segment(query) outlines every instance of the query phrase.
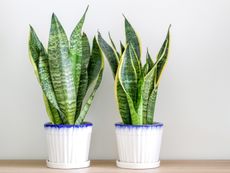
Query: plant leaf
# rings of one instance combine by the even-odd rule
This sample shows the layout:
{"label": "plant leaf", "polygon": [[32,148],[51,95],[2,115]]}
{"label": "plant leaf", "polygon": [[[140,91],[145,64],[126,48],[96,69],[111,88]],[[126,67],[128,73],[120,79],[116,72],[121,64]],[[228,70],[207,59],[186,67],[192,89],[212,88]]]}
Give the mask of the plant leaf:
{"label": "plant leaf", "polygon": [[70,37],[70,54],[73,66],[73,72],[75,85],[76,95],[78,94],[78,89],[80,81],[81,74],[82,54],[82,34],[81,34],[83,26],[85,19],[86,14],[88,9],[88,7],[87,7],[83,15],[78,23],[74,29]]}
{"label": "plant leaf", "polygon": [[88,85],[88,70],[87,72],[90,56],[90,47],[88,39],[86,34],[84,33],[82,37],[82,60],[80,80],[78,88],[77,102],[75,122],[79,114],[80,114],[83,100],[87,91]]}
{"label": "plant leaf", "polygon": [[160,60],[157,66],[157,73],[156,82],[157,84],[156,83],[157,87],[159,85],[159,81],[162,74],[162,72],[164,68],[167,61],[169,51],[170,37],[170,30],[171,24],[168,29],[168,32],[165,40],[157,56],[157,60]]}
{"label": "plant leaf", "polygon": [[64,30],[57,18],[54,14],[52,16],[50,33],[48,47],[49,63],[50,73],[54,90],[57,101],[61,111],[63,112],[69,124],[74,124],[75,115],[76,107],[76,93],[75,89],[74,76],[73,74],[71,60],[69,54],[68,41]]}
{"label": "plant leaf", "polygon": [[104,40],[99,32],[98,33],[98,42],[100,46],[100,47],[102,50],[109,63],[113,73],[114,78],[115,78],[116,72],[118,67],[119,59],[115,50]]}
{"label": "plant leaf", "polygon": [[88,85],[89,87],[98,76],[99,73],[102,67],[102,53],[95,37],[94,36],[93,42],[92,51],[90,59],[90,62],[88,68],[88,81],[89,79]]}
{"label": "plant leaf", "polygon": [[124,89],[125,92],[129,94],[134,103],[136,102],[137,90],[137,75],[133,60],[135,58],[132,58],[130,53],[131,49],[130,45],[128,45],[122,57],[122,61],[120,62],[121,64],[120,68],[119,75],[118,79],[120,80],[121,84]]}
{"label": "plant leaf", "polygon": [[148,50],[147,49],[146,62],[147,62],[149,66],[149,70],[151,70],[154,65],[154,63],[150,55]]}
{"label": "plant leaf", "polygon": [[140,59],[138,58],[134,48],[132,44],[131,43],[129,50],[130,56],[132,60],[132,64],[135,70],[137,75],[137,79],[139,79],[142,74],[142,67]]}
{"label": "plant leaf", "polygon": [[144,75],[145,77],[147,73],[151,70],[154,65],[154,63],[147,49],[146,60],[146,62],[143,68],[142,69]]}
{"label": "plant leaf", "polygon": [[43,98],[45,105],[47,113],[51,122],[51,123],[56,124],[63,124],[63,122],[61,118],[60,119],[59,111],[55,108],[53,106],[49,101],[43,92]]}
{"label": "plant leaf", "polygon": [[92,84],[95,83],[93,90],[89,96],[89,97],[83,107],[75,123],[76,124],[81,124],[83,121],[91,105],[97,90],[101,82],[104,68],[104,62],[101,50],[100,50],[97,42],[95,38],[94,37],[93,44],[93,48],[89,63],[88,69],[88,73],[89,77],[90,85],[94,85]]}
{"label": "plant leaf", "polygon": [[121,59],[121,61],[119,65],[118,78],[125,93],[127,98],[128,105],[129,105],[132,122],[132,124],[141,124],[142,122],[141,116],[137,114],[136,110],[137,92],[137,74],[135,69],[133,59],[134,61],[134,57],[132,57],[130,53],[131,49],[132,48],[128,45],[125,50]]}
{"label": "plant leaf", "polygon": [[119,53],[117,50],[115,45],[113,41],[110,33],[108,34],[109,36],[109,38],[112,46],[117,55],[118,59],[119,59],[121,55]]}
{"label": "plant leaf", "polygon": [[128,44],[132,44],[134,48],[138,58],[140,59],[141,57],[141,51],[140,42],[138,37],[135,31],[132,26],[126,18],[125,19],[125,26],[126,42]]}
{"label": "plant leaf", "polygon": [[152,91],[148,100],[147,115],[147,119],[146,123],[148,124],[152,124],[154,119],[154,114],[156,102],[157,94],[157,88],[154,88]]}
{"label": "plant leaf", "polygon": [[124,124],[132,124],[131,116],[130,111],[129,105],[127,99],[126,94],[121,85],[120,81],[118,79],[118,72],[115,79],[115,97],[116,97],[119,110],[122,120]]}
{"label": "plant leaf", "polygon": [[[44,99],[46,106],[47,112],[52,122],[60,122],[65,121],[64,117],[60,118],[59,115],[58,111],[60,112],[54,93],[49,72],[48,56],[42,44],[38,38],[33,28],[31,27],[30,26],[30,31],[29,46],[31,62],[32,62],[37,78],[42,88],[44,95]],[[52,109],[52,111],[48,109],[47,103]],[[53,115],[50,114],[53,113]]]}
{"label": "plant leaf", "polygon": [[147,122],[147,116],[148,102],[150,95],[155,86],[154,85],[154,79],[156,76],[156,67],[158,66],[154,65],[152,69],[150,71],[144,78],[143,88],[142,90],[143,106],[143,114],[142,112],[143,119],[143,123],[146,124]]}
{"label": "plant leaf", "polygon": [[83,107],[83,108],[75,123],[76,124],[81,124],[83,122],[86,115],[88,111],[90,106],[91,106],[93,100],[96,93],[96,91],[98,88],[100,84],[102,79],[103,69],[102,70],[101,69],[97,79],[96,84],[94,88],[92,93],[90,95],[88,99]]}
{"label": "plant leaf", "polygon": [[120,55],[122,55],[125,49],[125,48],[121,41],[120,42]]}

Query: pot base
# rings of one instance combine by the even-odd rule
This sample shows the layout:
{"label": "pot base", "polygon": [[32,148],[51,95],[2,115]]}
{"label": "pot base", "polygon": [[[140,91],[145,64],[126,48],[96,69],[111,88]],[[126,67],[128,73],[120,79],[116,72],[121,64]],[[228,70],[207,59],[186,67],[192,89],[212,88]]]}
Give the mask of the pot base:
{"label": "pot base", "polygon": [[46,163],[47,163],[47,167],[57,169],[74,169],[81,168],[85,168],[90,166],[90,160],[89,160],[85,162],[81,162],[73,164],[59,163],[54,163],[47,160]]}
{"label": "pot base", "polygon": [[147,169],[156,168],[160,166],[160,161],[152,163],[133,163],[125,162],[121,162],[117,160],[116,163],[117,167],[128,169]]}

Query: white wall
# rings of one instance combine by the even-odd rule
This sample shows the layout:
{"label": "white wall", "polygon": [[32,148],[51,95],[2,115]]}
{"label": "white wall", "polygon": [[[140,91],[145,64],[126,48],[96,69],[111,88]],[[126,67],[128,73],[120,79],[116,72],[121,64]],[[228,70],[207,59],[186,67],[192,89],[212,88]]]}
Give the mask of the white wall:
{"label": "white wall", "polygon": [[[89,3],[90,7],[85,25],[85,30],[89,35],[91,39],[98,29],[106,36],[109,30],[117,42],[124,37],[124,30],[122,12],[126,15],[140,35],[143,43],[143,52],[148,44],[152,54],[156,54],[165,36],[168,25],[172,23],[172,37],[171,52],[168,64],[161,81],[156,110],[156,120],[164,123],[165,125],[161,156],[162,159],[230,159],[230,67],[230,0],[144,0],[140,1],[136,0],[77,0],[39,0],[35,1],[29,0],[0,0],[0,7],[0,114],[0,159],[46,159],[45,139],[43,124],[48,121],[42,99],[40,89],[34,75],[33,70],[28,58],[27,42],[28,40],[29,24],[33,25],[42,41],[47,45],[51,13],[55,12],[69,34]],[[91,151],[91,159],[116,159],[116,152],[114,128],[114,123],[120,120],[114,97],[112,76],[107,62],[103,81],[88,115],[87,119],[94,123]]]}

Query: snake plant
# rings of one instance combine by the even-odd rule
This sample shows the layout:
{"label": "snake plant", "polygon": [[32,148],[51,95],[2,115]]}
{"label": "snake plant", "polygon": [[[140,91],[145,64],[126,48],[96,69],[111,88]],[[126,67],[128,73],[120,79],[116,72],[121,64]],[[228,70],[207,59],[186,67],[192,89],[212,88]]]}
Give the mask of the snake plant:
{"label": "snake plant", "polygon": [[102,53],[97,42],[96,38],[93,39],[92,50],[91,50],[88,38],[86,34],[82,33],[82,29],[88,7],[84,14],[74,29],[68,41],[65,31],[55,14],[52,15],[48,46],[48,52],[44,47],[32,27],[30,25],[29,49],[30,59],[34,69],[35,73],[43,92],[43,96],[47,113],[52,124],[82,124],[97,90],[101,82],[104,66]]}
{"label": "snake plant", "polygon": [[151,57],[147,49],[146,58],[146,63],[142,66],[141,59],[141,47],[139,39],[134,29],[125,17],[125,27],[126,43],[124,46],[120,41],[120,51],[117,50],[115,45],[110,35],[109,37],[111,44],[108,44],[102,37],[100,33],[98,33],[98,42],[111,67],[113,74],[115,82],[115,93],[121,117],[124,124],[140,125],[147,124],[152,124],[154,121],[154,113],[156,100],[160,77],[165,66],[167,60],[169,48],[170,34],[170,26],[165,40],[157,56],[155,62]]}

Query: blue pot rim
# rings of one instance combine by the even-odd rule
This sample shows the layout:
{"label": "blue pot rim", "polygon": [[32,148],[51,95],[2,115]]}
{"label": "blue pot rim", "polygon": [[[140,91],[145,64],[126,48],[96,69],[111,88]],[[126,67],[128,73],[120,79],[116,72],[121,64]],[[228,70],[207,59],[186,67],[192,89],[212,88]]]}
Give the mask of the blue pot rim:
{"label": "blue pot rim", "polygon": [[85,122],[81,124],[74,125],[66,124],[53,124],[49,122],[44,124],[44,128],[49,128],[47,127],[54,128],[82,128],[89,127],[93,126],[93,124],[89,122]]}
{"label": "blue pot rim", "polygon": [[163,123],[157,122],[155,122],[152,124],[136,125],[125,124],[121,122],[118,123],[115,123],[115,127],[126,128],[148,128],[159,127],[163,127]]}

